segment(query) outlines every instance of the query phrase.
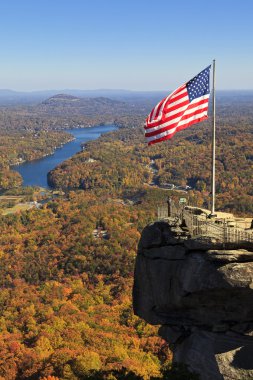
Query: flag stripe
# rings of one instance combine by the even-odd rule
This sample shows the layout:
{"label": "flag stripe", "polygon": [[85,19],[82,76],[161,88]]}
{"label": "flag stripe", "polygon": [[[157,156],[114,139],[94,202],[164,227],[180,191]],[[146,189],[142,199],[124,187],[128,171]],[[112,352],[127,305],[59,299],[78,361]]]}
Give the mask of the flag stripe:
{"label": "flag stripe", "polygon": [[[174,131],[173,130],[178,127],[176,126],[174,127],[169,129],[162,132],[157,133],[155,136],[152,136],[148,137],[147,135],[147,140],[150,141],[150,140],[159,138],[167,135],[168,134],[173,133],[170,131]],[[191,117],[185,120],[183,120],[180,122],[180,126],[185,125],[189,122],[189,123],[194,120],[196,120],[204,116],[206,116],[206,111],[204,111],[204,112],[200,114],[194,115]]]}
{"label": "flag stripe", "polygon": [[[205,95],[203,96],[198,98],[189,103],[189,98],[188,101],[189,107],[191,107],[191,105],[195,105],[201,103],[202,101],[206,101],[208,104],[209,96]],[[165,117],[173,111],[174,111],[180,107],[180,105],[177,105],[177,107],[173,106],[174,107],[169,107],[168,110],[170,112],[165,113]]]}
{"label": "flag stripe", "polygon": [[[166,114],[167,116],[168,112],[164,112],[160,114],[159,117],[150,122],[148,118],[147,120],[146,127],[149,128],[153,127],[154,126],[159,125],[163,120]],[[181,106],[187,105],[189,104],[189,100],[188,97],[180,103],[177,104],[173,103],[173,106],[171,106],[170,110],[176,110]]]}
{"label": "flag stripe", "polygon": [[147,130],[152,130],[152,129],[164,124],[166,122],[175,118],[176,118],[184,113],[188,113],[188,110],[190,110],[197,107],[202,108],[202,105],[207,107],[208,109],[208,98],[205,97],[205,99],[199,98],[200,99],[198,102],[194,101],[193,102],[189,104],[189,101],[185,102],[184,103],[183,107],[177,108],[179,107],[173,108],[173,110],[168,113],[164,114],[164,116],[163,120],[161,120],[155,123],[152,123],[152,125],[149,124],[144,127]]}
{"label": "flag stripe", "polygon": [[164,98],[161,102],[160,101],[152,111],[150,115],[150,121],[154,119],[156,116],[157,110],[160,110],[160,108],[163,102],[164,102]]}
{"label": "flag stripe", "polygon": [[174,98],[172,102],[170,102],[170,104],[168,108],[167,109],[168,111],[169,107],[173,107],[177,105],[182,103],[183,102],[187,100],[189,101],[189,98],[187,92],[185,94],[181,95],[179,99],[176,99],[174,102]]}
{"label": "flag stripe", "polygon": [[182,89],[174,94],[175,95],[173,95],[169,98],[172,99],[177,96],[180,95],[185,92],[185,86],[186,85],[182,86]]}
{"label": "flag stripe", "polygon": [[[154,107],[150,114],[148,118],[148,122],[150,123],[152,122],[156,122],[161,118],[163,109],[165,104],[166,104],[169,99],[173,98],[178,95],[179,91],[180,93],[183,87],[183,92],[185,88],[185,85],[182,85],[168,96],[165,98]],[[156,111],[159,109],[159,112]]]}
{"label": "flag stripe", "polygon": [[179,128],[174,128],[172,132],[172,133],[166,135],[162,137],[148,141],[148,145],[153,145],[153,144],[161,142],[172,138],[176,133],[178,131],[185,129],[190,126],[199,122],[203,121],[207,119],[207,116],[205,116],[196,120],[194,120],[187,125]]}
{"label": "flag stripe", "polygon": [[158,127],[153,128],[148,130],[145,134],[146,137],[154,136],[166,130],[171,129],[178,125],[179,126],[186,120],[190,119],[192,116],[205,113],[207,116],[207,111],[208,107],[204,105],[204,107],[186,111],[184,114],[175,119],[174,117],[172,120],[162,124]]}
{"label": "flag stripe", "polygon": [[[159,119],[159,115],[161,118],[162,114],[163,108],[166,101],[167,101],[168,97],[165,98],[159,103],[158,104],[152,111],[150,115],[150,119],[149,122],[158,121]],[[159,111],[159,112],[156,111],[160,110]]]}
{"label": "flag stripe", "polygon": [[192,125],[207,119],[207,116],[205,115],[200,117],[200,115],[194,119],[190,121],[186,124],[179,127],[175,127],[161,134],[154,137],[147,138],[148,144],[149,145],[151,145],[168,139],[172,138],[176,132],[187,128],[188,127]]}
{"label": "flag stripe", "polygon": [[165,109],[167,109],[167,106],[179,104],[180,102],[184,101],[187,96],[188,99],[188,94],[186,89],[176,96],[172,98],[174,99],[169,99],[169,103],[165,105]]}

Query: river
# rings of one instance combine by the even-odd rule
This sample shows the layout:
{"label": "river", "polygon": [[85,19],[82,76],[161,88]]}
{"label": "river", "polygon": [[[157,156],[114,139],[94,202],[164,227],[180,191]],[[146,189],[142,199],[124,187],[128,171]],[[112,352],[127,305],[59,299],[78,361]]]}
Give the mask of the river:
{"label": "river", "polygon": [[47,173],[54,168],[59,164],[72,156],[81,150],[81,144],[89,141],[97,139],[101,134],[118,129],[115,125],[105,125],[103,126],[98,126],[86,128],[82,128],[67,130],[65,131],[72,134],[76,139],[55,150],[54,154],[45,157],[41,159],[35,160],[18,165],[12,166],[12,169],[20,173],[23,178],[23,186],[40,186],[44,188],[49,188],[47,181]]}

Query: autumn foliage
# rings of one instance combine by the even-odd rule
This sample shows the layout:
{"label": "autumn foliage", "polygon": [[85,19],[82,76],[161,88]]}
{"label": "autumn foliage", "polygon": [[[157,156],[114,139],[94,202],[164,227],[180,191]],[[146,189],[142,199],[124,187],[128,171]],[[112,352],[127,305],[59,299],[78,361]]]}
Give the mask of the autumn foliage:
{"label": "autumn foliage", "polygon": [[[108,196],[98,199],[94,194],[81,192],[71,192],[67,200],[54,200],[42,209],[1,217],[0,222],[1,233],[0,303],[1,316],[0,323],[0,375],[7,380],[19,379],[48,378],[54,376],[64,379],[76,379],[90,377],[126,376],[129,372],[140,378],[160,377],[163,364],[170,360],[170,352],[164,341],[158,337],[157,328],[149,326],[132,314],[131,293],[135,252],[141,229],[154,215],[154,210],[147,211],[148,199],[141,205],[132,206],[116,203]],[[107,238],[94,238],[92,233],[98,223],[103,223],[108,233]]]}
{"label": "autumn foliage", "polygon": [[[117,122],[122,126],[128,126],[87,144],[84,151],[58,166],[49,176],[51,184],[64,189],[65,194],[47,201],[41,208],[0,217],[0,380],[30,379],[55,380],[99,379],[103,380],[130,379],[197,379],[184,369],[171,368],[171,354],[166,343],[159,337],[157,327],[148,325],[133,314],[131,297],[134,265],[138,240],[145,225],[155,220],[158,205],[164,204],[169,192],[158,187],[170,183],[180,186],[191,186],[191,190],[184,194],[192,204],[208,207],[210,186],[210,124],[204,123],[179,133],[171,141],[148,148],[144,141],[142,128],[135,125],[135,118],[123,117]],[[226,108],[221,108],[217,139],[217,209],[252,215],[253,210],[252,175],[253,130],[248,118],[234,109],[229,114]],[[11,134],[3,130],[2,135],[7,143],[6,149],[1,148],[0,165],[0,189],[19,186],[21,179],[9,170],[9,164],[21,154],[18,144],[13,144],[13,156],[11,152]],[[28,141],[41,152],[45,152],[45,133],[35,135],[26,130],[22,149],[28,159],[33,152]],[[65,139],[67,135],[54,132],[49,137],[52,144]],[[9,118],[7,110],[3,115],[2,125]],[[58,119],[50,118],[55,129]],[[43,122],[39,117],[33,124]],[[104,230],[104,235],[94,232]],[[174,196],[179,197],[180,193],[175,191]]]}

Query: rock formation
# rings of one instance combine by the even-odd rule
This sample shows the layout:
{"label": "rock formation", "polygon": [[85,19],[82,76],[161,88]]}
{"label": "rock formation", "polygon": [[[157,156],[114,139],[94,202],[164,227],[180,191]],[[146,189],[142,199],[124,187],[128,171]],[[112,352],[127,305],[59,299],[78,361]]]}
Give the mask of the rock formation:
{"label": "rock formation", "polygon": [[151,324],[161,325],[160,334],[169,343],[174,355],[174,362],[181,362],[186,364],[191,371],[199,374],[201,380],[245,380],[253,379],[253,243],[239,243],[224,247],[223,243],[207,236],[191,238],[187,229],[180,226],[172,218],[167,222],[157,222],[146,227],[143,231],[139,244],[136,261],[133,297],[134,312],[139,316]]}

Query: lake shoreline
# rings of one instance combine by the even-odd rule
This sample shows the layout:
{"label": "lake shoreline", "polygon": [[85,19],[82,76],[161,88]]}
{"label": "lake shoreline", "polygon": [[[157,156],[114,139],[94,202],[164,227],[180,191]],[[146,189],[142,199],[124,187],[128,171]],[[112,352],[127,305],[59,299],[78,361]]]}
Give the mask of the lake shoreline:
{"label": "lake shoreline", "polygon": [[64,143],[59,144],[61,145],[56,146],[54,150],[50,153],[41,155],[41,156],[35,159],[29,160],[25,160],[12,164],[9,165],[10,169],[11,168],[15,166],[19,166],[23,164],[34,162],[50,156],[54,155],[57,149],[61,149],[62,148],[67,144],[76,139],[74,138],[72,139],[70,139]]}
{"label": "lake shoreline", "polygon": [[118,129],[118,126],[114,124],[97,126],[72,128],[65,131],[74,137],[67,142],[59,145],[51,154],[47,154],[34,160],[20,162],[16,164],[10,165],[11,170],[18,172],[23,177],[23,186],[40,186],[49,189],[51,188],[47,181],[47,174],[62,162],[72,157],[77,153],[82,151],[83,147],[87,142],[98,139],[101,135]]}

